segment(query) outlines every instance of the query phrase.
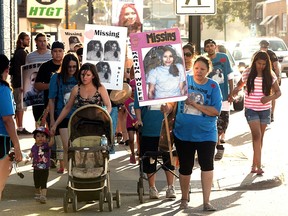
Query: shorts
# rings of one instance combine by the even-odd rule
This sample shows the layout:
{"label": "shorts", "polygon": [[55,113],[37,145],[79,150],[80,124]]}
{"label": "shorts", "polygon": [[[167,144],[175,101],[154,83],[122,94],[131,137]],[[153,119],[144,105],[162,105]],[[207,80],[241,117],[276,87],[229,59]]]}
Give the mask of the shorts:
{"label": "shorts", "polygon": [[59,129],[62,128],[68,128],[69,118],[64,118],[60,123],[57,128]]}
{"label": "shorts", "polygon": [[11,139],[10,141],[10,137],[6,136],[0,136],[0,160],[5,158],[6,155],[8,155],[10,150],[13,145]]}
{"label": "shorts", "polygon": [[134,127],[129,127],[128,126],[127,131],[136,131],[138,130]]}
{"label": "shorts", "polygon": [[221,111],[220,116],[218,116],[217,125],[218,135],[222,135],[220,134],[225,133],[228,127],[229,121],[229,111]]}
{"label": "shorts", "polygon": [[16,109],[15,111],[17,112],[22,111],[26,111],[27,109],[28,108],[23,108],[21,105],[22,101],[21,98],[22,100],[21,95],[22,93],[21,88],[17,88],[13,89],[13,92],[14,100],[16,104]]}
{"label": "shorts", "polygon": [[254,121],[260,121],[261,124],[270,124],[271,122],[271,109],[259,111],[255,111],[251,109],[247,108],[245,108],[245,115],[247,122]]}
{"label": "shorts", "polygon": [[32,106],[32,110],[35,122],[37,122],[39,120],[43,113],[45,108],[44,105],[39,105],[37,106]]}
{"label": "shorts", "polygon": [[214,170],[214,158],[216,142],[210,141],[197,142],[183,141],[179,139],[174,135],[174,139],[177,152],[179,160],[179,173],[183,175],[191,175],[193,167],[194,167],[195,155],[195,154],[197,150],[198,160],[199,164],[201,168],[201,171],[210,171]]}

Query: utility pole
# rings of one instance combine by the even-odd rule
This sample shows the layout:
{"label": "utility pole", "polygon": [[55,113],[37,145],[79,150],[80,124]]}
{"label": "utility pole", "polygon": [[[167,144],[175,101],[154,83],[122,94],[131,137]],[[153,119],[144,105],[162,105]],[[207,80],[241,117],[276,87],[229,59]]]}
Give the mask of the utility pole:
{"label": "utility pole", "polygon": [[65,26],[66,24],[66,29],[69,29],[69,19],[68,4],[68,0],[66,0],[65,3],[65,19],[66,23]]}
{"label": "utility pole", "polygon": [[95,1],[93,0],[87,0],[89,1],[85,1],[87,2],[88,12],[88,22],[89,24],[93,24],[93,19],[94,11],[93,4],[91,4]]}
{"label": "utility pole", "polygon": [[189,16],[189,22],[188,20],[189,25],[188,29],[189,37],[189,42],[195,43],[196,51],[200,53],[201,49],[201,17],[199,16]]}

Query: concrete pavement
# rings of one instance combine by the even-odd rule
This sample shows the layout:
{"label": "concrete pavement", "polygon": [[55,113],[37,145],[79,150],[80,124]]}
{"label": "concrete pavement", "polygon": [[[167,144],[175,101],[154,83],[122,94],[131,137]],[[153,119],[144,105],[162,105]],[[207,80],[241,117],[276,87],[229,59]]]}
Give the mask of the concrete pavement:
{"label": "concrete pavement", "polygon": [[[220,196],[216,199],[227,199],[220,195],[223,191],[231,191],[252,190],[267,189],[281,185],[284,180],[284,174],[278,165],[274,163],[269,163],[269,159],[278,153],[276,148],[269,148],[268,153],[263,155],[263,161],[267,161],[264,168],[265,172],[263,176],[258,176],[250,173],[251,161],[251,152],[252,150],[250,133],[229,136],[225,145],[225,153],[223,159],[219,161],[215,161],[215,167],[214,178],[211,197],[211,201],[215,206],[215,194]],[[185,215],[185,211],[179,212],[179,201],[181,197],[181,193],[178,179],[176,179],[175,186],[177,194],[176,200],[165,200],[166,183],[165,176],[162,170],[157,173],[157,181],[156,185],[160,193],[161,199],[156,201],[149,200],[148,195],[148,188],[146,180],[144,186],[145,194],[144,198],[145,202],[141,205],[138,200],[137,189],[137,182],[139,178],[139,170],[138,165],[129,164],[129,147],[117,145],[116,148],[116,153],[111,155],[109,166],[110,172],[111,192],[115,193],[116,189],[120,190],[122,202],[122,206],[120,209],[114,208],[113,214],[121,215]],[[63,213],[62,199],[67,183],[67,174],[58,174],[56,169],[51,169],[49,178],[48,187],[47,204],[43,205],[36,203],[33,199],[34,192],[31,162],[25,165],[21,163],[19,169],[25,176],[22,180],[13,171],[10,176],[3,194],[3,198],[0,204],[0,215],[53,215],[56,213]],[[203,213],[201,204],[202,198],[201,189],[200,170],[197,162],[192,174],[191,185],[192,192],[191,197],[193,201],[194,210],[200,215]],[[77,214],[84,215],[88,215],[99,211],[98,204],[93,204],[79,203],[80,208]],[[34,142],[32,136],[21,136],[21,146],[24,151],[28,150]],[[272,137],[276,131],[269,128],[265,136]],[[107,207],[102,214],[109,214]],[[244,145],[234,145],[239,142]],[[145,213],[149,209],[150,213]],[[165,214],[161,214],[161,212],[166,212]]]}

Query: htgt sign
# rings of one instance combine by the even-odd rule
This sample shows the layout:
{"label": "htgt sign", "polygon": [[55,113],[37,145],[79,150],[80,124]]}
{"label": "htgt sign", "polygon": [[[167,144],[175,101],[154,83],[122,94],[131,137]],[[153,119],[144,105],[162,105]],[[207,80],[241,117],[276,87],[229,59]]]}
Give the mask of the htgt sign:
{"label": "htgt sign", "polygon": [[65,1],[61,0],[44,0],[46,1],[40,0],[28,0],[27,3],[27,18],[34,18],[53,19],[60,19],[64,18],[65,12]]}

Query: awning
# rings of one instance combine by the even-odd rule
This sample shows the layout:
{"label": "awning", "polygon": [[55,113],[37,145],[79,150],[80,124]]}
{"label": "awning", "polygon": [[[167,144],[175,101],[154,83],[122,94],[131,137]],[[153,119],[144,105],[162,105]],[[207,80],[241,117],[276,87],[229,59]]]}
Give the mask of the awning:
{"label": "awning", "polygon": [[266,24],[268,25],[278,17],[278,15],[274,15]]}
{"label": "awning", "polygon": [[259,25],[265,25],[272,16],[270,15],[268,16],[266,16]]}

